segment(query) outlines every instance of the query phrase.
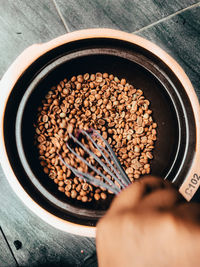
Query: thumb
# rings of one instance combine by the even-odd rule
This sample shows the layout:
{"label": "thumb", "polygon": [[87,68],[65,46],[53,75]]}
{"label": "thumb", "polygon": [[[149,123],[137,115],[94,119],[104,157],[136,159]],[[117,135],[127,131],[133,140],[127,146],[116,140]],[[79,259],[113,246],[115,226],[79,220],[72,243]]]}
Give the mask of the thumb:
{"label": "thumb", "polygon": [[131,209],[137,206],[145,196],[158,189],[163,189],[161,188],[169,187],[169,184],[167,183],[162,179],[157,177],[151,176],[146,176],[130,185],[119,193],[115,198],[112,203],[110,208],[107,213],[114,213],[119,212],[126,209]]}

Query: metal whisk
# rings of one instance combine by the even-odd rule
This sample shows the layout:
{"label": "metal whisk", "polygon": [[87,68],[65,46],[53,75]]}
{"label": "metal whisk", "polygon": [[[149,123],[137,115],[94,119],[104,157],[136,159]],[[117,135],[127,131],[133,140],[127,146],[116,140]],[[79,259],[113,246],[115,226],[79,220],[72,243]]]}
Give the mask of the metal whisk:
{"label": "metal whisk", "polygon": [[[99,151],[101,156],[99,157],[84,145],[84,144],[71,134],[68,134],[73,142],[80,147],[100,165],[109,175],[113,179],[110,179],[105,175],[98,169],[81,156],[74,150],[73,146],[70,146],[69,141],[66,145],[70,152],[74,155],[90,169],[102,178],[98,179],[94,176],[86,172],[80,171],[75,168],[63,160],[60,154],[60,159],[74,174],[76,176],[96,186],[102,187],[115,194],[117,194],[124,188],[130,184],[131,182],[128,177],[121,165],[117,157],[108,142],[94,129],[87,130],[89,131],[81,130],[79,131],[78,136],[81,134],[85,135],[88,139],[88,140],[92,142],[93,146]],[[101,140],[102,145],[98,144],[97,140]],[[92,137],[96,137],[95,141]],[[104,159],[104,161],[101,160]]]}

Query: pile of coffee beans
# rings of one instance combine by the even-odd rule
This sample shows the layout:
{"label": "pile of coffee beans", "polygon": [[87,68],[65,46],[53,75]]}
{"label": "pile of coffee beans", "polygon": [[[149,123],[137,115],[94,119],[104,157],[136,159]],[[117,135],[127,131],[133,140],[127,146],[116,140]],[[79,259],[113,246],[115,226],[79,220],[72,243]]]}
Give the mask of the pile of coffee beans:
{"label": "pile of coffee beans", "polygon": [[[36,123],[34,124],[36,133],[36,144],[38,148],[40,164],[43,168],[45,173],[58,185],[58,190],[65,193],[67,197],[75,198],[83,202],[89,202],[93,200],[106,199],[108,192],[103,188],[96,187],[73,175],[69,169],[60,161],[59,154],[68,164],[80,170],[80,162],[67,148],[66,143],[69,139],[69,133],[74,133],[79,129],[83,129],[87,130],[91,128],[98,130],[101,135],[106,139],[116,154],[132,183],[141,176],[150,173],[150,161],[153,157],[152,151],[156,140],[157,126],[152,117],[152,111],[149,107],[151,103],[145,98],[141,89],[137,89],[132,85],[127,82],[124,78],[120,79],[111,74],[99,72],[95,74],[87,73],[83,75],[73,76],[70,80],[65,79],[55,86],[50,89],[38,110]],[[84,158],[84,152],[78,151]]]}

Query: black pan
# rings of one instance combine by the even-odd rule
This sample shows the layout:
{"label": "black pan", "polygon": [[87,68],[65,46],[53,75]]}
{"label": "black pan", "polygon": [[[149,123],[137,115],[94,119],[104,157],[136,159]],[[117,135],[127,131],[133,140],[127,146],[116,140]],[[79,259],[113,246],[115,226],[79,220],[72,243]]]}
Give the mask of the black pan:
{"label": "black pan", "polygon": [[153,175],[157,175],[174,183],[179,189],[193,160],[195,152],[196,137],[195,122],[192,105],[183,86],[172,70],[154,54],[141,47],[125,41],[112,38],[97,38],[97,37],[73,41],[59,46],[45,53],[29,66],[16,83],[8,99],[4,117],[4,128],[5,144],[9,161],[16,176],[21,185],[33,200],[50,213],[62,219],[81,225],[95,226],[97,221],[105,212],[109,206],[112,199],[104,201],[88,203],[82,203],[78,201],[66,198],[65,194],[58,191],[56,186],[42,170],[38,158],[38,152],[34,145],[34,129],[33,124],[36,118],[37,109],[48,90],[65,78],[80,74],[102,72],[112,73],[120,78],[126,78],[129,83],[143,90],[145,97],[150,100],[154,120],[158,123],[157,138],[153,154],[154,158],[151,163]]}

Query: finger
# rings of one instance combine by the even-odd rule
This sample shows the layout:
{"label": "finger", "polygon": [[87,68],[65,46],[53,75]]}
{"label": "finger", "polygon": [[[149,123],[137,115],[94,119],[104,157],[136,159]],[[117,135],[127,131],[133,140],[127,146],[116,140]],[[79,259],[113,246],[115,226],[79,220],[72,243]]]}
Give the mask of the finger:
{"label": "finger", "polygon": [[171,208],[175,205],[176,205],[182,201],[183,201],[183,198],[177,190],[173,188],[171,188],[167,187],[163,189],[159,189],[145,196],[140,203],[139,206],[140,209],[147,209],[152,208],[161,210],[161,209],[165,210]]}
{"label": "finger", "polygon": [[149,194],[153,191],[164,187],[169,185],[166,185],[165,181],[160,178],[148,176],[145,177],[135,182],[122,191],[119,195],[116,196],[108,212],[110,213],[114,213],[123,210],[133,208],[138,205],[138,204],[145,195]]}
{"label": "finger", "polygon": [[181,204],[174,208],[174,215],[184,221],[190,223],[196,223],[198,226],[199,228],[200,218],[200,204],[196,203],[183,203],[185,204]]}

